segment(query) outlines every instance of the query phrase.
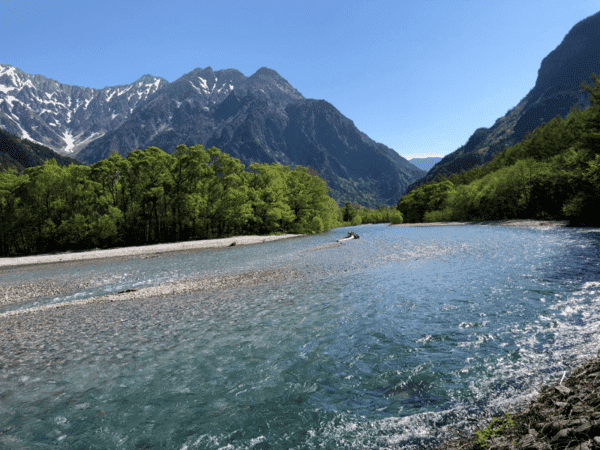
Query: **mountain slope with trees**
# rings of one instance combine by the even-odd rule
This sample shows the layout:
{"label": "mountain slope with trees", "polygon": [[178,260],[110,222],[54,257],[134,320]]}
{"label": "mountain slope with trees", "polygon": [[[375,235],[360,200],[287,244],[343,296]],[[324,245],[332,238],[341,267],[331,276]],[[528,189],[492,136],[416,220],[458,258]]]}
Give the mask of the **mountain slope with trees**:
{"label": "mountain slope with trees", "polygon": [[454,174],[418,187],[402,197],[397,207],[407,222],[468,221],[511,219],[546,219],[567,220],[573,225],[600,225],[600,216],[597,212],[600,206],[600,79],[593,74],[595,87],[585,86],[592,106],[585,110],[575,109],[565,119],[558,117],[539,127],[522,141],[505,150],[490,162],[459,174]]}
{"label": "mountain slope with trees", "polygon": [[34,142],[15,136],[0,128],[0,171],[11,169],[21,172],[23,169],[43,164],[46,160],[55,159],[59,165],[66,166],[72,163],[81,164],[80,162],[72,158],[57,153],[49,148]]}
{"label": "mountain slope with trees", "polygon": [[534,88],[517,105],[496,121],[491,128],[478,128],[464,146],[447,155],[429,171],[425,177],[410,185],[406,191],[410,191],[416,187],[429,182],[437,177],[461,172],[490,161],[503,150],[523,140],[528,133],[558,116],[565,118],[574,107],[584,109],[589,106],[588,96],[580,89],[581,82],[592,83],[592,73],[600,71],[600,12],[577,23],[564,38],[560,45],[543,59]]}

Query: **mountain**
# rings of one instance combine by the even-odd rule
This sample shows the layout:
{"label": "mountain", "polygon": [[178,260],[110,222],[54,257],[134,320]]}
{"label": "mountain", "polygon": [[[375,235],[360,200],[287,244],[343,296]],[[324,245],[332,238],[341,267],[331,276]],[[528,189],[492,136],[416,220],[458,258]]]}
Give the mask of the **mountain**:
{"label": "mountain", "polygon": [[145,75],[135,82],[127,85],[96,89],[65,85],[40,75],[31,75],[9,65],[0,64],[0,127],[12,134],[34,141],[58,151],[74,155],[89,142],[119,127],[130,115],[137,105],[158,89],[168,83],[165,79]]}
{"label": "mountain", "polygon": [[427,157],[425,158],[413,158],[408,160],[410,163],[423,170],[428,171],[437,163],[443,158],[439,157]]}
{"label": "mountain", "polygon": [[535,85],[525,97],[504,116],[496,120],[491,128],[478,128],[463,146],[446,156],[430,170],[424,178],[412,184],[407,191],[432,180],[438,176],[461,172],[490,161],[507,147],[523,140],[528,132],[532,132],[543,123],[547,123],[557,115],[565,118],[574,107],[584,109],[589,106],[588,94],[580,90],[581,82],[592,84],[592,73],[600,74],[600,12],[577,23],[564,38],[560,45],[542,60]]}
{"label": "mountain", "polygon": [[38,75],[32,76],[10,66],[2,65],[0,69],[0,126],[16,134],[42,142],[57,150],[68,151],[87,164],[92,164],[116,152],[124,156],[135,149],[156,146],[171,154],[179,144],[214,146],[239,159],[247,166],[253,162],[311,166],[328,184],[337,203],[354,202],[373,207],[396,204],[408,185],[426,174],[391,149],[370,139],[332,105],[324,100],[307,99],[274,70],[263,67],[249,77],[234,69],[213,71],[211,67],[196,69],[171,83],[148,75],[132,84],[98,90],[63,85]]}
{"label": "mountain", "polygon": [[54,158],[61,166],[67,166],[72,163],[81,164],[80,162],[72,158],[56,153],[52,149],[26,139],[22,139],[5,131],[0,128],[0,171],[12,168],[20,171],[27,167],[31,167],[43,164],[47,160]]}

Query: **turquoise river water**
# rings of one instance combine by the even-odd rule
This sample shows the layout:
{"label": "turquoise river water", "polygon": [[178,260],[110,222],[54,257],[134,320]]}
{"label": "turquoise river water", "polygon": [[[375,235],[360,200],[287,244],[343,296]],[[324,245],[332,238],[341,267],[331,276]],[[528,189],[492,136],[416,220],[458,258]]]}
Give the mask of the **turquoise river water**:
{"label": "turquoise river water", "polygon": [[[73,265],[51,265],[0,274],[8,283],[71,276],[102,281],[97,286],[69,295],[36,300],[37,304],[62,302],[187,278],[280,268],[295,269],[301,274],[283,281],[216,291],[104,305],[62,308],[52,327],[66,326],[66,332],[44,346],[38,357],[0,367],[0,448],[155,449],[371,449],[428,448],[451,436],[468,431],[492,415],[516,408],[544,384],[557,380],[584,358],[595,356],[600,346],[600,229],[488,225],[431,226],[427,227],[367,225],[353,228],[361,237],[338,246],[326,246],[347,233],[346,227],[322,234],[263,244],[206,251],[165,254],[155,258],[133,258]],[[52,313],[34,313],[17,316],[30,322],[28,334],[35,335]],[[16,319],[0,315],[0,332]]]}

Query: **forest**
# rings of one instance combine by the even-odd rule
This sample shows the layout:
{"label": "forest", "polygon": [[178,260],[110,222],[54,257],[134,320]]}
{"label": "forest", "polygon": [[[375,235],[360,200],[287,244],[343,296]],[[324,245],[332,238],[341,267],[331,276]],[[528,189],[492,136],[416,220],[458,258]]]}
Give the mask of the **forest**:
{"label": "forest", "polygon": [[566,119],[557,117],[528,134],[524,140],[506,149],[487,164],[461,173],[440,177],[411,191],[399,200],[397,207],[402,214],[405,222],[476,221],[515,219],[566,220],[571,225],[600,225],[600,217],[597,213],[600,195],[600,79],[594,74],[594,88],[584,84],[581,88],[590,93],[591,106],[585,110],[573,109]]}
{"label": "forest", "polygon": [[133,151],[125,158],[117,154],[89,166],[72,164],[64,168],[52,160],[18,173],[14,170],[0,172],[0,255],[8,256],[148,244],[223,237],[236,235],[282,233],[319,233],[341,224],[336,203],[328,195],[326,183],[305,167],[297,166],[292,170],[286,165],[251,164],[246,171],[243,164],[214,147],[206,149],[199,145],[188,148],[181,144],[172,155],[155,147]]}

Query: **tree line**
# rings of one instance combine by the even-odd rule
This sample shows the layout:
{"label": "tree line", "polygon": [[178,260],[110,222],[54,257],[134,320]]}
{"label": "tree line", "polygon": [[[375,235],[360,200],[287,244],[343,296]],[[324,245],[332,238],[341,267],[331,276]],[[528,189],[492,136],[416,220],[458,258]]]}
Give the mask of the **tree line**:
{"label": "tree line", "polygon": [[431,183],[419,187],[401,198],[397,207],[407,222],[466,221],[517,219],[568,220],[571,225],[600,225],[600,216],[597,212],[600,196],[600,79],[594,74],[595,87],[583,86],[590,94],[591,106],[585,110],[573,109],[565,120],[559,116],[528,134],[524,140],[506,149],[487,164],[458,174],[439,177]]}
{"label": "tree line", "polygon": [[387,207],[381,206],[375,209],[364,208],[356,203],[352,204],[348,202],[340,209],[340,216],[343,222],[344,226],[354,226],[362,224],[375,223],[385,223],[398,224],[403,223],[403,215],[394,207]]}
{"label": "tree line", "polygon": [[160,243],[251,234],[290,233],[319,233],[342,224],[336,202],[329,197],[326,183],[308,168],[297,166],[293,169],[277,164],[252,164],[247,168],[236,159],[213,147],[205,150],[200,144],[189,148],[181,144],[172,155],[154,147],[133,151],[125,158],[116,153],[90,166],[72,164],[63,168],[51,159],[42,165],[28,168],[21,173],[6,171],[0,173],[0,255],[7,256]]}

